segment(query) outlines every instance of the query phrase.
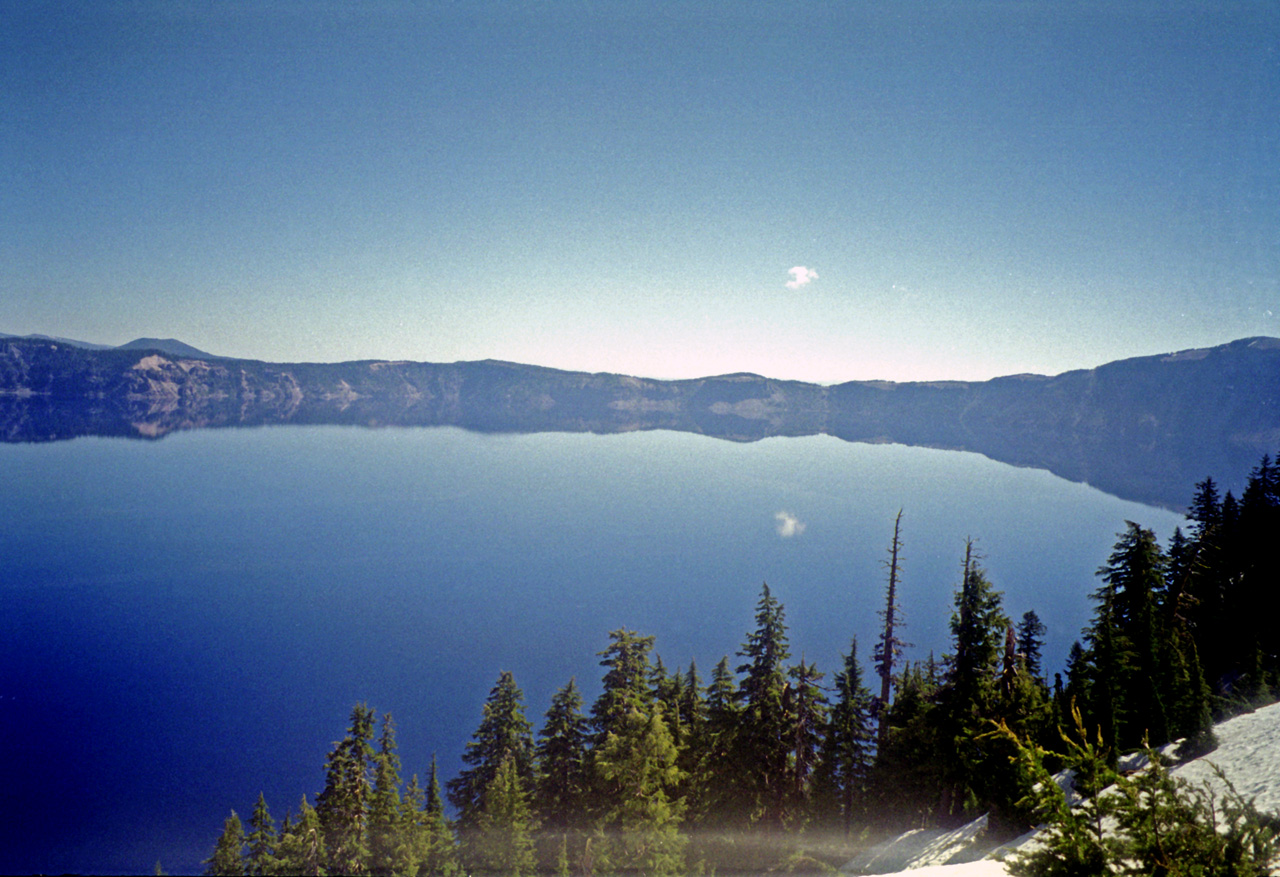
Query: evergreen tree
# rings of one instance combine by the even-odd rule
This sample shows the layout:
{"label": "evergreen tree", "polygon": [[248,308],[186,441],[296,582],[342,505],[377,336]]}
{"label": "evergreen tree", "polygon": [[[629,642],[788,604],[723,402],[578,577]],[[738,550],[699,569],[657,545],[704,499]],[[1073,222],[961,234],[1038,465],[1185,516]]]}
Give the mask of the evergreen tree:
{"label": "evergreen tree", "polygon": [[217,842],[212,856],[203,863],[207,865],[206,875],[228,875],[228,877],[240,877],[246,873],[244,858],[245,838],[241,821],[233,809],[225,822],[223,831]]}
{"label": "evergreen tree", "polygon": [[777,828],[783,827],[789,788],[789,765],[792,742],[785,700],[788,689],[785,667],[789,654],[783,607],[772,595],[766,582],[763,587],[755,618],[757,625],[738,654],[747,661],[737,668],[743,676],[737,695],[742,711],[741,721],[736,740],[736,764],[750,767],[750,773],[740,777],[749,819]]}
{"label": "evergreen tree", "polygon": [[855,637],[844,659],[842,669],[834,675],[835,700],[832,705],[823,746],[818,784],[824,808],[839,821],[846,836],[850,836],[854,822],[863,814],[873,761],[875,734],[872,723],[873,697],[863,683],[861,666],[857,656],[857,642]]}
{"label": "evergreen tree", "polygon": [[531,723],[525,718],[523,694],[510,672],[502,670],[483,707],[481,723],[466,746],[461,760],[469,766],[446,784],[450,800],[458,812],[458,826],[465,844],[467,833],[475,824],[484,803],[485,790],[493,788],[499,768],[508,761],[524,789],[532,789],[534,781],[534,752]]}
{"label": "evergreen tree", "polygon": [[689,814],[692,821],[699,824],[716,822],[737,821],[738,817],[745,818],[741,796],[737,794],[740,771],[734,760],[738,752],[737,737],[741,723],[741,712],[736,703],[736,684],[726,655],[716,665],[706,692],[705,705],[706,719],[691,748],[692,772],[689,782]]}
{"label": "evergreen tree", "polygon": [[444,811],[444,803],[438,776],[437,758],[433,752],[431,761],[429,782],[425,806],[423,810],[428,855],[422,862],[422,872],[433,874],[449,874],[456,870],[457,858],[457,849],[452,829]]}
{"label": "evergreen tree", "polygon": [[396,745],[395,726],[391,714],[383,715],[383,722],[378,751],[374,759],[374,779],[369,818],[369,852],[370,870],[376,874],[398,873],[404,870],[407,851],[401,838],[402,818],[402,804],[399,792],[401,764]]}
{"label": "evergreen tree", "polygon": [[315,810],[324,834],[328,870],[344,874],[364,874],[368,864],[368,813],[372,792],[370,779],[374,753],[371,741],[374,727],[374,712],[363,703],[353,708],[347,735],[335,745],[328,757],[325,788],[318,797]]}
{"label": "evergreen tree", "polygon": [[899,657],[905,645],[898,636],[904,625],[901,610],[897,604],[897,590],[900,571],[900,524],[903,510],[899,510],[895,519],[894,532],[889,551],[888,570],[888,579],[885,608],[879,613],[885,625],[873,653],[873,659],[880,682],[880,694],[875,706],[878,719],[877,746],[885,745],[889,727],[888,710],[891,699],[892,682]]}
{"label": "evergreen tree", "polygon": [[279,862],[279,873],[317,877],[325,873],[324,864],[327,858],[323,830],[316,812],[311,806],[304,795],[301,801],[297,822],[290,822],[287,816],[281,833],[277,851]]}
{"label": "evergreen tree", "polygon": [[792,741],[790,764],[791,770],[791,785],[787,810],[788,823],[795,827],[804,825],[813,815],[814,776],[820,763],[820,750],[827,731],[828,704],[820,685],[824,675],[812,664],[806,664],[803,660],[788,672],[792,682],[786,692],[784,700]]}
{"label": "evergreen tree", "polygon": [[706,719],[706,705],[701,677],[699,675],[695,661],[691,660],[688,670],[685,675],[680,706],[681,715],[686,725],[691,729],[697,729]]}
{"label": "evergreen tree", "polygon": [[990,583],[974,555],[973,545],[970,540],[966,545],[961,584],[955,596],[955,609],[950,620],[954,651],[947,659],[948,665],[944,685],[938,696],[938,731],[942,742],[954,755],[941,763],[941,772],[945,779],[941,815],[971,814],[991,802],[993,789],[1004,784],[986,761],[986,753],[978,738],[997,711],[997,684],[1009,623],[1001,608],[1002,596]]}
{"label": "evergreen tree", "polygon": [[1043,680],[1042,657],[1042,645],[1046,629],[1034,610],[1029,610],[1023,614],[1017,629],[1017,650],[1021,657],[1028,673],[1035,678]]}
{"label": "evergreen tree", "polygon": [[[553,850],[543,849],[543,863],[547,861],[553,851],[568,856],[570,848],[570,833],[579,834],[584,827],[584,816],[587,809],[589,788],[588,767],[588,724],[581,712],[583,700],[572,678],[568,684],[556,693],[547,712],[536,749],[538,777],[534,799],[536,812]],[[578,839],[574,837],[575,852]]]}
{"label": "evergreen tree", "polygon": [[1106,565],[1099,570],[1111,607],[1108,621],[1116,627],[1111,644],[1115,649],[1113,664],[1107,671],[1114,674],[1123,704],[1118,710],[1114,744],[1119,748],[1133,748],[1148,740],[1156,746],[1169,740],[1165,702],[1168,692],[1160,690],[1164,676],[1160,660],[1160,646],[1164,631],[1160,621],[1160,605],[1166,597],[1164,574],[1166,560],[1152,532],[1132,522],[1126,522],[1127,529],[1120,537]]}
{"label": "evergreen tree", "polygon": [[572,678],[553,698],[545,719],[545,725],[539,733],[536,755],[539,769],[535,795],[536,809],[543,826],[549,829],[566,830],[577,823],[585,808],[587,788],[587,721],[581,713],[583,700]]}
{"label": "evergreen tree", "polygon": [[258,876],[274,874],[277,862],[274,854],[278,840],[276,830],[263,794],[261,791],[250,820],[251,831],[247,838],[249,853],[246,874]]}
{"label": "evergreen tree", "polygon": [[675,742],[666,725],[661,704],[654,704],[647,712],[633,706],[622,721],[612,726],[598,747],[595,762],[597,774],[606,791],[602,823],[608,842],[606,856],[608,867],[617,870],[635,870],[650,874],[674,874],[683,871],[685,839],[678,831],[684,809],[684,801],[670,794],[680,785],[682,777],[677,763],[678,753]]}
{"label": "evergreen tree", "polygon": [[598,761],[605,741],[611,733],[618,735],[627,724],[631,714],[649,715],[655,703],[650,683],[653,669],[649,658],[655,637],[640,635],[628,629],[617,629],[609,633],[611,642],[607,648],[598,654],[606,671],[602,680],[602,691],[592,707],[593,748],[591,754],[592,808],[598,815],[616,808],[618,788],[606,780],[599,771]]}
{"label": "evergreen tree", "polygon": [[420,873],[430,873],[431,835],[425,810],[425,793],[419,782],[418,777],[415,773],[405,785],[404,794],[400,797],[397,817],[397,839],[396,854],[399,860],[397,873],[415,876]]}
{"label": "evergreen tree", "polygon": [[514,755],[508,755],[498,766],[491,780],[482,793],[480,806],[474,818],[474,825],[465,842],[466,858],[475,870],[513,877],[533,873],[536,865],[534,850],[533,832],[537,825]]}
{"label": "evergreen tree", "polygon": [[1080,640],[1075,640],[1070,648],[1066,664],[1067,683],[1061,690],[1061,694],[1058,712],[1064,718],[1070,715],[1073,709],[1087,710],[1091,702],[1090,667],[1090,658]]}
{"label": "evergreen tree", "polygon": [[907,662],[894,683],[897,694],[888,711],[889,727],[885,743],[878,746],[872,774],[872,786],[878,821],[890,824],[901,823],[913,828],[924,827],[933,821],[937,813],[943,779],[941,754],[944,750],[939,738],[938,723],[935,717],[938,679],[920,664]]}
{"label": "evergreen tree", "polygon": [[601,742],[610,730],[620,725],[631,710],[647,711],[653,700],[653,694],[650,684],[653,669],[649,657],[654,644],[654,636],[642,636],[628,629],[619,629],[609,632],[610,645],[599,654],[601,666],[606,668],[602,692],[592,707],[592,723],[597,744]]}

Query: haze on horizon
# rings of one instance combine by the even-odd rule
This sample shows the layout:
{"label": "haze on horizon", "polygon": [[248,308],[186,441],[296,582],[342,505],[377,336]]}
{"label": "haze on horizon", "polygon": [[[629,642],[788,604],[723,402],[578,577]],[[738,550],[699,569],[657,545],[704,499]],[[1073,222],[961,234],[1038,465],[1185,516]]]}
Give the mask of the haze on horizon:
{"label": "haze on horizon", "polygon": [[887,6],[788,2],[676,4],[342,3],[70,3],[0,0],[0,330],[119,344],[139,336],[174,337],[219,354],[280,361],[504,359],[570,369],[681,378],[740,371],[823,382],[863,379],[980,379],[1017,372],[1055,373],[1134,356],[1280,333],[1280,11],[1274,3],[912,2]]}

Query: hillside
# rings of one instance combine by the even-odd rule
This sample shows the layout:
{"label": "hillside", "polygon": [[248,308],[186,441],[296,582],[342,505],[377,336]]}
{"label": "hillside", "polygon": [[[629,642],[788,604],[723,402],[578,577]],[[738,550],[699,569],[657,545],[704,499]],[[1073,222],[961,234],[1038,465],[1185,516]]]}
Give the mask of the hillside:
{"label": "hillside", "polygon": [[[1280,702],[1220,723],[1215,729],[1219,744],[1216,751],[1175,768],[1172,774],[1194,785],[1207,784],[1220,796],[1225,786],[1214,768],[1218,768],[1244,798],[1251,799],[1261,811],[1280,816]],[[976,861],[947,864],[953,858],[963,860],[971,855],[962,830],[953,833],[952,843],[936,842],[931,845],[900,843],[903,853],[895,863],[885,854],[876,863],[881,866],[869,871],[858,870],[859,859],[841,869],[846,873],[903,874],[913,877],[1005,877],[1010,873],[999,859],[1032,840],[1030,836]]]}
{"label": "hillside", "polygon": [[0,436],[7,441],[42,441],[91,434],[157,438],[175,430],[279,423],[425,426],[452,425],[485,432],[681,430],[742,442],[780,435],[827,434],[851,441],[899,443],[978,452],[1001,462],[1038,467],[1129,499],[1180,508],[1189,485],[1210,474],[1225,484],[1280,444],[1280,339],[1254,338],[1206,349],[1124,360],[1051,377],[1019,375],[978,382],[853,382],[827,386],[741,374],[673,381],[567,371],[495,361],[444,364],[372,361],[329,364],[277,363],[211,357],[172,339],[143,339],[103,351],[45,339],[0,338]]}

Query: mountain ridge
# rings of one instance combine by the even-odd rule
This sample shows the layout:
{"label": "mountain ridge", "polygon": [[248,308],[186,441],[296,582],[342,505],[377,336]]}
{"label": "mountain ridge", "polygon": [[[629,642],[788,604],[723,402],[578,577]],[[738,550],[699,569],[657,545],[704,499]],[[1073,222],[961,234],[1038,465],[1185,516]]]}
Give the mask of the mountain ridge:
{"label": "mountain ridge", "polygon": [[1050,376],[1018,374],[981,381],[852,381],[826,386],[744,373],[668,381],[603,372],[587,373],[494,360],[434,363],[366,359],[341,363],[278,363],[175,353],[144,344],[102,350],[10,336],[0,340],[0,440],[41,441],[90,434],[156,438],[176,430],[275,423],[416,426],[453,425],[484,432],[681,430],[742,442],[774,436],[828,434],[848,441],[896,443],[977,452],[1002,462],[1039,468],[1138,501],[1180,508],[1188,486],[1210,475],[1225,484],[1280,447],[1280,339],[1259,336],[1210,347],[1130,358]]}

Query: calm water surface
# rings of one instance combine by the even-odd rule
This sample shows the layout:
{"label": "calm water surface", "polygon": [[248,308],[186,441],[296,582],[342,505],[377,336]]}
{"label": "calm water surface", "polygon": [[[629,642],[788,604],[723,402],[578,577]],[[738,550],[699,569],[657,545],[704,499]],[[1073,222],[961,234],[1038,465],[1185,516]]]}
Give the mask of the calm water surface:
{"label": "calm water surface", "polygon": [[[156,443],[94,438],[46,445],[0,445],[0,746],[0,871],[149,872],[158,859],[171,873],[199,871],[231,807],[247,818],[261,789],[277,819],[322,788],[324,758],[357,700],[396,715],[405,773],[426,773],[433,751],[450,778],[499,669],[514,671],[537,727],[555,690],[575,675],[589,700],[598,692],[598,657],[610,630],[625,626],[657,637],[657,651],[671,669],[695,659],[705,678],[719,658],[741,647],[764,580],[785,605],[793,652],[831,671],[855,634],[865,660],[875,633],[893,517],[903,507],[903,603],[912,658],[946,650],[948,614],[967,535],[974,537],[1012,616],[1034,608],[1049,628],[1046,661],[1057,667],[1088,615],[1087,595],[1126,518],[1138,521],[1166,539],[1181,518],[1033,470],[1012,468],[972,454],[805,437],[736,444],[684,433],[481,435],[450,429],[286,428],[179,433]],[[779,533],[780,511],[804,524],[789,538]]]}

